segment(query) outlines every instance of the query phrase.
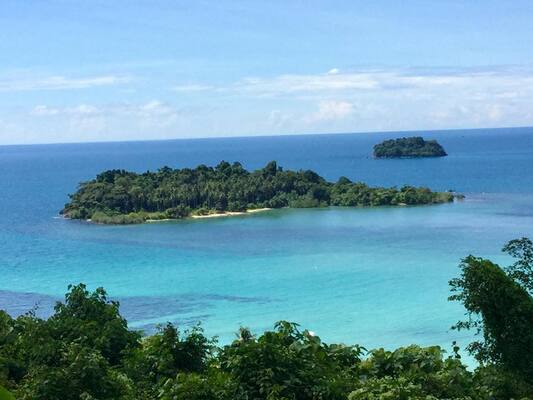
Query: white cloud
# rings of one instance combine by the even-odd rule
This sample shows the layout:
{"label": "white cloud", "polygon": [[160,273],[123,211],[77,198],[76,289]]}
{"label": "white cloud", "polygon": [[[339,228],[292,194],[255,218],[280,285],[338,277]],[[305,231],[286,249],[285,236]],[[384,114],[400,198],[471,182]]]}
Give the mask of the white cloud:
{"label": "white cloud", "polygon": [[175,110],[170,106],[160,101],[156,100],[153,100],[137,107],[134,106],[132,110],[130,110],[134,112],[139,111],[146,115],[155,115],[153,116],[169,115],[175,113]]}
{"label": "white cloud", "polygon": [[96,87],[116,85],[123,84],[129,82],[131,78],[123,76],[106,75],[108,76],[81,77],[75,78],[60,76],[54,76],[38,78],[22,78],[18,77],[6,78],[0,80],[0,92],[34,91],[39,90],[65,90],[84,89]]}
{"label": "white cloud", "polygon": [[490,91],[491,95],[509,98],[518,96],[528,88],[533,86],[533,69],[499,68],[490,69],[428,70],[406,69],[372,69],[347,72],[341,72],[338,68],[334,68],[326,73],[318,74],[287,74],[271,77],[248,77],[228,85],[218,87],[200,84],[179,86],[173,89],[179,91],[210,91],[221,94],[240,95],[259,98],[272,97],[344,95],[355,95],[369,93],[404,92],[411,96],[431,95],[434,91],[458,89],[469,91],[469,96],[480,94],[484,96]]}
{"label": "white cloud", "polygon": [[246,78],[229,87],[223,88],[220,90],[251,96],[266,97],[288,95],[293,95],[303,93],[313,93],[336,92],[348,90],[370,90],[375,89],[379,86],[379,82],[374,75],[366,73],[350,74],[331,74],[327,73],[318,75],[283,75],[272,78]]}
{"label": "white cloud", "polygon": [[153,100],[146,103],[140,104],[114,104],[96,107],[98,106],[83,104],[71,107],[56,107],[44,105],[37,105],[30,111],[30,115],[47,117],[52,116],[58,116],[62,117],[71,116],[119,115],[128,116],[141,116],[146,117],[169,116],[177,114],[177,110],[169,105],[157,100]]}
{"label": "white cloud", "polygon": [[283,128],[289,127],[294,120],[294,116],[292,114],[278,110],[273,110],[269,112],[267,122],[274,130],[285,129]]}
{"label": "white cloud", "polygon": [[[246,78],[221,86],[213,86],[201,84],[179,86],[173,99],[167,102],[156,99],[144,102],[121,102],[102,104],[91,104],[85,101],[79,104],[44,103],[39,93],[39,102],[34,107],[8,106],[0,107],[0,142],[30,142],[97,140],[119,140],[153,138],[224,136],[296,133],[465,128],[509,126],[533,126],[533,68],[493,67],[495,68],[454,70],[382,69],[348,71],[335,69],[319,74],[287,74],[271,77]],[[182,94],[197,93],[193,102]]]}
{"label": "white cloud", "polygon": [[354,108],[353,104],[345,101],[326,100],[319,102],[319,110],[303,118],[305,122],[311,124],[318,122],[331,121],[342,119],[347,117],[354,112]]}
{"label": "white cloud", "polygon": [[0,113],[0,144],[21,143],[42,143],[88,141],[128,140],[156,138],[173,138],[180,135],[183,131],[191,129],[192,124],[189,116],[185,115],[182,109],[159,100],[154,100],[142,103],[121,103],[93,105],[84,103],[71,106],[45,105],[41,104],[25,110],[19,107],[13,108],[11,113]]}
{"label": "white cloud", "polygon": [[91,105],[82,104],[72,107],[53,107],[45,105],[38,105],[33,108],[30,113],[31,115],[44,117],[62,115],[92,115],[97,114],[101,111],[96,107]]}
{"label": "white cloud", "polygon": [[62,130],[70,132],[77,132],[82,135],[116,131],[124,129],[131,130],[133,125],[137,129],[144,130],[148,132],[171,126],[178,118],[180,114],[178,109],[158,100],[154,100],[139,104],[110,104],[98,106],[83,104],[70,107],[58,107],[43,105],[37,105],[29,112],[30,116],[39,118],[41,122],[40,129],[46,126],[62,126]]}
{"label": "white cloud", "polygon": [[[501,67],[466,69],[379,69],[342,72],[337,69],[324,74],[304,75],[281,75],[273,77],[247,78],[214,90],[212,94],[229,95],[228,99],[241,98],[250,105],[275,101],[277,113],[268,117],[272,131],[285,127],[293,132],[326,131],[331,130],[340,131],[434,129],[510,126],[528,126],[533,124],[531,106],[533,102],[533,68]],[[291,116],[290,124],[281,118],[287,115]]]}
{"label": "white cloud", "polygon": [[90,105],[82,104],[80,105],[67,110],[71,113],[73,114],[86,115],[91,115],[100,113],[100,111],[97,107]]}
{"label": "white cloud", "polygon": [[55,108],[49,107],[45,105],[36,105],[31,112],[31,115],[38,116],[47,116],[59,114],[60,110]]}
{"label": "white cloud", "polygon": [[214,87],[210,85],[192,84],[187,84],[185,85],[180,85],[176,86],[171,90],[178,92],[200,92],[208,90],[214,89]]}
{"label": "white cloud", "polygon": [[179,111],[174,107],[157,100],[153,100],[149,102],[138,106],[134,105],[127,106],[123,109],[125,111],[138,121],[141,127],[148,130],[153,129],[160,129],[164,127],[168,127],[175,123],[179,116]]}

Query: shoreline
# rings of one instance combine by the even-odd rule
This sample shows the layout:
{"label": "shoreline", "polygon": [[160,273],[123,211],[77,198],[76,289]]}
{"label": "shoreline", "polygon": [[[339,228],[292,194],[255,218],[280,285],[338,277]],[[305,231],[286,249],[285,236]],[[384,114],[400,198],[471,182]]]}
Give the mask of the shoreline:
{"label": "shoreline", "polygon": [[[203,215],[190,215],[184,218],[174,218],[152,219],[147,219],[140,223],[151,223],[164,222],[185,220],[192,219],[204,219],[226,217],[237,216],[257,213],[267,211],[273,210],[273,208],[261,208],[257,209],[252,209],[244,211],[234,212],[229,212],[215,213]],[[112,224],[100,222],[96,222],[91,219],[85,219],[84,222],[100,225],[135,225],[139,223],[130,224]],[[53,218],[58,218],[66,220],[76,220],[65,215],[61,215]]]}
{"label": "shoreline", "polygon": [[[155,223],[160,222],[175,221],[193,219],[203,219],[218,218],[225,217],[238,216],[257,213],[267,211],[273,210],[273,208],[259,208],[257,209],[250,209],[245,211],[231,212],[231,211],[219,213],[214,213],[203,215],[190,215],[184,218],[176,218],[154,219],[148,219],[143,222],[145,223]],[[89,219],[87,222],[91,222]]]}
{"label": "shoreline", "polygon": [[[201,215],[190,215],[186,217],[180,218],[147,219],[141,222],[120,224],[122,223],[111,223],[97,222],[90,219],[81,220],[88,223],[103,225],[133,225],[147,223],[167,222],[172,221],[189,220],[206,219],[239,216],[275,210],[278,208],[259,208],[257,209],[251,209],[244,211],[231,211]],[[439,202],[424,204],[417,204],[411,205],[404,203],[400,203],[393,205],[371,206],[336,206],[314,207],[309,208],[329,208],[333,207],[346,208],[370,208],[393,207],[397,207],[401,208],[406,207],[412,207],[431,206],[450,203],[455,203],[464,200],[465,196],[461,194],[454,194],[452,202]],[[68,220],[77,220],[65,215],[61,215],[56,218]],[[283,208],[292,208],[290,207],[280,207]]]}
{"label": "shoreline", "polygon": [[250,214],[267,211],[272,210],[272,208],[260,208],[256,209],[252,209],[244,211],[231,212],[231,211],[226,212],[209,214],[203,215],[192,215],[186,218],[194,219],[198,219],[217,218],[223,217],[236,216]]}

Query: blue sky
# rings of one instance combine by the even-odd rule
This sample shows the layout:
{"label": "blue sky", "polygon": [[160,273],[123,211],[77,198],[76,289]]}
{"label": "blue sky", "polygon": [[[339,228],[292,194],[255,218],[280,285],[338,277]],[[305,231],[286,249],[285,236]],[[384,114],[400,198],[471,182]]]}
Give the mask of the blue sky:
{"label": "blue sky", "polygon": [[237,1],[141,1],[3,0],[0,4],[0,144],[65,142],[312,133],[465,128],[533,125],[533,1],[452,0],[448,1]]}

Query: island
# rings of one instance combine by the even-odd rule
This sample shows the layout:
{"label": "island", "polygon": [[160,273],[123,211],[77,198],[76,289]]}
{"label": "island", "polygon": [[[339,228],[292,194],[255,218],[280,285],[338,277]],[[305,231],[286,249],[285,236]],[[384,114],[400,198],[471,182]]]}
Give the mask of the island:
{"label": "island", "polygon": [[215,168],[202,165],[195,168],[173,169],[165,166],[154,172],[136,173],[123,170],[108,170],[97,175],[95,179],[81,184],[60,213],[66,218],[86,220],[97,223],[112,224],[128,224],[170,219],[179,219],[192,216],[221,215],[232,215],[266,209],[290,207],[295,208],[308,208],[332,206],[361,207],[376,206],[400,206],[444,203],[453,201],[455,195],[450,192],[434,192],[427,188],[407,186],[396,188],[370,187],[342,176],[336,183],[329,182],[312,170],[290,171],[279,167],[275,161],[271,161],[264,168],[249,172],[239,162],[229,163],[223,160]]}
{"label": "island", "polygon": [[435,140],[425,140],[424,138],[417,136],[419,137],[406,137],[395,139],[386,140],[374,146],[374,157],[379,158],[411,158],[434,157],[440,157],[447,156],[447,154],[442,146]]}

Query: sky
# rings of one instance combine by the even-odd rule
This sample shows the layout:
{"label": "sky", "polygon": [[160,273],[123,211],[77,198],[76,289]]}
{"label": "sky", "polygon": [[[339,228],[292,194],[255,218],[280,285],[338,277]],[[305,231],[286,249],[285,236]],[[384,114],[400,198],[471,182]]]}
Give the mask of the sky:
{"label": "sky", "polygon": [[17,144],[293,134],[316,133],[446,129],[515,126],[533,126],[533,1],[529,0],[401,0],[351,1],[329,0],[210,1],[120,0],[1,0],[0,5],[0,144]]}

